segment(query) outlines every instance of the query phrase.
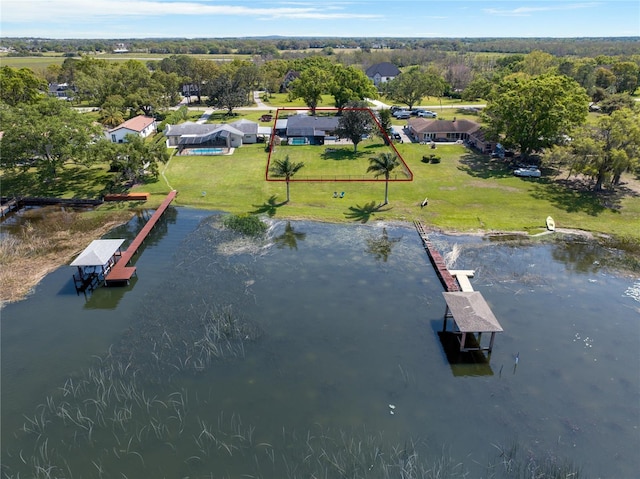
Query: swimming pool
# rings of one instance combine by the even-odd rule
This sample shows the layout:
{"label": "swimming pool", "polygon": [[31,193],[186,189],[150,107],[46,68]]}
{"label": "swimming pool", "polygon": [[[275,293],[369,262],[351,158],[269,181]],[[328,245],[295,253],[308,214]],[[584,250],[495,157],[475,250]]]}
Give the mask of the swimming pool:
{"label": "swimming pool", "polygon": [[199,155],[203,156],[210,155],[220,155],[225,153],[225,149],[221,148],[189,148],[182,151],[181,155]]}

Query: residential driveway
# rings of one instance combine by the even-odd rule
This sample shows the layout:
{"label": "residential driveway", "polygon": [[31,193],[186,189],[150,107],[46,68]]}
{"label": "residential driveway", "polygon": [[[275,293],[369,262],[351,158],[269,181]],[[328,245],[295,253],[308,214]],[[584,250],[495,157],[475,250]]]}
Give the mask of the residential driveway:
{"label": "residential driveway", "polygon": [[390,106],[378,100],[371,99],[369,98],[365,98],[366,101],[371,103],[374,105],[375,109],[388,109],[391,107]]}
{"label": "residential driveway", "polygon": [[[394,125],[393,127],[392,125],[392,134],[396,133],[400,134],[402,143],[411,143],[412,141],[403,128],[404,127]],[[393,140],[397,142],[399,140]]]}
{"label": "residential driveway", "polygon": [[257,109],[269,109],[272,108],[262,102],[261,97],[265,92],[263,91],[254,91],[253,94],[253,98]]}

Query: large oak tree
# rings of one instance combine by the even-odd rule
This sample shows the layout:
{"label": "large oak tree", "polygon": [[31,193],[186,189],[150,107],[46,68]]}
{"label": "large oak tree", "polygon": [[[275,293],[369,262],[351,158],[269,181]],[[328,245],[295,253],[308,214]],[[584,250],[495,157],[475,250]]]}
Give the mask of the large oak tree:
{"label": "large oak tree", "polygon": [[637,170],[640,163],[640,112],[625,108],[599,118],[595,125],[588,125],[575,132],[574,137],[570,144],[554,148],[545,156],[545,160],[569,167],[569,174],[580,173],[591,178],[593,182],[593,189],[600,192],[605,186],[614,187],[618,184],[623,173]]}
{"label": "large oak tree", "polygon": [[494,89],[490,95],[487,107],[484,110],[490,136],[500,141],[505,147],[518,149],[525,160],[533,153],[563,142],[574,128],[584,123],[588,113],[589,98],[583,88],[573,79],[552,74],[547,74],[534,77],[523,75],[512,75],[502,80]]}
{"label": "large oak tree", "polygon": [[0,147],[0,153],[4,165],[11,167],[34,163],[46,179],[55,178],[58,170],[67,162],[71,161],[81,164],[89,164],[94,160],[89,153],[90,146],[102,133],[101,127],[94,124],[92,118],[77,112],[65,102],[50,97],[33,104],[21,104],[3,115],[4,134]]}
{"label": "large oak tree", "polygon": [[338,121],[338,125],[336,129],[336,134],[341,137],[350,139],[354,146],[354,153],[357,152],[357,146],[362,140],[364,136],[370,133],[374,121],[371,113],[365,102],[355,102],[349,104],[343,109]]}

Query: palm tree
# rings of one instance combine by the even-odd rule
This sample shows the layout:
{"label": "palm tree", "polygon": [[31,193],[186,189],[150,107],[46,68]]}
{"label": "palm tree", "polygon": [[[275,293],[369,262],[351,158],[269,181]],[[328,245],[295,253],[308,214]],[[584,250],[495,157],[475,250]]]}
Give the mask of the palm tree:
{"label": "palm tree", "polygon": [[384,175],[385,179],[385,197],[383,205],[388,204],[388,183],[391,171],[400,164],[396,155],[388,152],[381,153],[376,157],[370,159],[370,165],[367,170],[367,172],[373,172],[376,178],[380,176]]}
{"label": "palm tree", "polygon": [[304,166],[304,162],[295,163],[291,162],[288,155],[287,155],[284,160],[276,160],[269,170],[274,177],[284,177],[286,182],[286,187],[287,195],[286,202],[288,203],[290,199],[289,188],[289,182],[292,177]]}
{"label": "palm tree", "polygon": [[113,106],[107,106],[101,110],[100,118],[100,122],[104,125],[110,127],[115,127],[119,125],[124,122],[124,116],[121,110]]}

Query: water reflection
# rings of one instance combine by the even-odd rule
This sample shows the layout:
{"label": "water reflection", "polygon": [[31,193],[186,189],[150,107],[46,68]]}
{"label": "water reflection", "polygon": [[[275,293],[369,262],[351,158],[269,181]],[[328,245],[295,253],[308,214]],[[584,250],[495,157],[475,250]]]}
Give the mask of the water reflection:
{"label": "water reflection", "polygon": [[[452,455],[451,477],[481,477],[492,444],[508,444],[517,439],[533,457],[544,458],[548,451],[575,461],[593,476],[632,477],[638,467],[638,393],[637,302],[624,294],[635,282],[594,271],[579,271],[557,260],[553,252],[562,245],[508,246],[475,238],[435,235],[433,239],[443,254],[459,244],[458,268],[475,270],[473,288],[481,292],[506,331],[497,337],[491,358],[451,351],[449,338],[438,335],[445,307],[439,282],[412,227],[401,225],[360,226],[291,222],[274,222],[269,239],[250,241],[222,228],[217,215],[175,208],[175,220],[137,257],[138,279],[134,289],[97,291],[88,300],[57,292],[68,280],[68,268],[48,276],[29,300],[7,307],[2,316],[2,468],[7,476],[33,477],[42,468],[69,477],[181,477],[185,476],[336,477],[346,470],[374,477],[399,476],[404,467],[429,468],[442,459],[443,444]],[[136,227],[130,224],[125,233],[135,235]]]}
{"label": "water reflection", "polygon": [[302,241],[306,238],[306,233],[300,232],[296,232],[294,228],[291,226],[291,222],[287,221],[284,231],[281,235],[274,237],[273,242],[281,249],[287,247],[290,249],[298,249],[298,241]]}
{"label": "water reflection", "polygon": [[451,332],[443,332],[441,331],[437,333],[444,352],[454,377],[473,376],[491,376],[494,374],[490,363],[491,357],[491,353],[485,354],[479,351],[471,351],[461,352],[459,340],[455,334]]}
{"label": "water reflection", "polygon": [[394,245],[403,239],[400,237],[390,239],[386,227],[382,227],[382,235],[378,238],[370,238],[366,239],[367,247],[366,252],[372,255],[376,260],[385,262],[386,263]]}

